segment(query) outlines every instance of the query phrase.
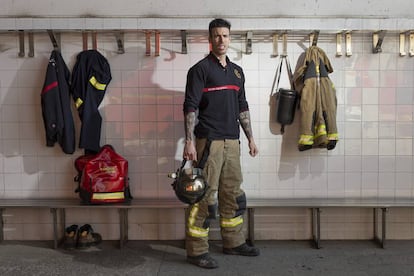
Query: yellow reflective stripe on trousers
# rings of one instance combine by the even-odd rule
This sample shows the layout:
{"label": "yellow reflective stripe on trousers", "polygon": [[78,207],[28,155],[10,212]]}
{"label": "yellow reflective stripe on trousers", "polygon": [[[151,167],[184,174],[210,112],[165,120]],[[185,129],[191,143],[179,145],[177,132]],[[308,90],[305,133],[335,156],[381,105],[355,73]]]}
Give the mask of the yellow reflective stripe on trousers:
{"label": "yellow reflective stripe on trousers", "polygon": [[193,237],[208,237],[209,228],[206,229],[197,227],[192,225],[188,227],[188,234]]}
{"label": "yellow reflective stripe on trousers", "polygon": [[238,216],[238,217],[228,219],[224,218],[222,218],[220,219],[220,223],[221,227],[235,227],[243,223],[243,219],[242,216]]}
{"label": "yellow reflective stripe on trousers", "polygon": [[89,80],[89,81],[92,85],[93,86],[97,89],[100,90],[105,90],[106,86],[106,84],[99,83],[95,77],[96,76],[92,76]]}
{"label": "yellow reflective stripe on trousers", "polygon": [[339,137],[338,133],[330,133],[332,134],[328,134],[328,140],[338,140],[339,138]]}
{"label": "yellow reflective stripe on trousers", "polygon": [[76,109],[77,108],[78,108],[83,104],[83,100],[81,98],[77,98],[75,102]]}
{"label": "yellow reflective stripe on trousers", "polygon": [[327,134],[326,127],[326,125],[324,124],[322,124],[316,127],[315,128],[315,132],[316,134],[314,138],[321,137],[319,136],[325,135]]}
{"label": "yellow reflective stripe on trousers", "polygon": [[199,210],[199,205],[195,203],[191,209],[188,219],[188,235],[192,236],[193,237],[208,237],[209,229],[209,228],[206,229],[195,226],[194,226],[196,215],[197,215]]}
{"label": "yellow reflective stripe on trousers", "polygon": [[299,144],[304,145],[313,145],[313,136],[311,135],[300,135]]}
{"label": "yellow reflective stripe on trousers", "polygon": [[93,193],[92,198],[93,199],[101,200],[110,199],[124,199],[124,192],[116,192],[112,193]]}

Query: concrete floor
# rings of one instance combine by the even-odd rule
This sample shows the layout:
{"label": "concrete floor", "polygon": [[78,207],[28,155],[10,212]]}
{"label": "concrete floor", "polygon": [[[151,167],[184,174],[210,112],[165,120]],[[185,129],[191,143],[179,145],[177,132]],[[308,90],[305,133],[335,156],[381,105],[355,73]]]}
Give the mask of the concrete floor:
{"label": "concrete floor", "polygon": [[89,275],[198,275],[292,275],[332,275],[337,276],[344,275],[348,276],[369,275],[414,275],[414,241],[388,241],[386,249],[382,249],[375,243],[371,241],[323,241],[321,249],[314,249],[308,241],[257,241],[256,245],[261,249],[261,255],[257,257],[230,256],[222,254],[221,242],[211,242],[211,254],[219,263],[219,268],[212,270],[202,269],[190,264],[185,261],[185,252],[182,241],[129,241],[121,250],[116,242],[106,241],[98,246],[83,250],[52,249],[52,242],[39,241],[33,242],[18,242],[4,241],[0,246],[0,275]]}

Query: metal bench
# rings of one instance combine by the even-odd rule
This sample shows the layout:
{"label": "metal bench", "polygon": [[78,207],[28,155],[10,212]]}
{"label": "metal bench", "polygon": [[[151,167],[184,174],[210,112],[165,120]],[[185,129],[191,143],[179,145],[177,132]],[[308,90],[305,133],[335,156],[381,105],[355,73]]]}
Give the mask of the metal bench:
{"label": "metal bench", "polygon": [[128,209],[139,208],[143,209],[148,208],[154,209],[169,208],[180,208],[184,209],[188,206],[175,199],[133,199],[129,204],[113,204],[91,205],[87,205],[81,204],[79,199],[0,199],[0,242],[4,240],[3,227],[3,210],[7,208],[49,208],[52,215],[53,225],[53,233],[54,249],[58,248],[60,239],[59,230],[59,221],[60,223],[60,229],[63,229],[63,235],[64,235],[66,220],[66,209],[80,208],[113,209],[118,209],[119,213],[120,240],[120,247],[122,248],[124,244],[128,239]]}
{"label": "metal bench", "polygon": [[[381,247],[385,249],[386,239],[387,211],[390,207],[414,207],[414,199],[407,198],[389,199],[391,198],[373,199],[362,198],[358,199],[282,199],[262,198],[258,199],[252,198],[248,198],[247,214],[248,222],[248,240],[254,244],[255,224],[255,210],[261,208],[307,208],[311,209],[312,229],[312,237],[315,247],[319,249],[321,241],[321,209],[326,208],[369,208],[373,209],[373,232],[374,240],[380,243]],[[146,209],[151,208],[155,209],[168,208],[182,208],[186,216],[187,205],[174,198],[172,199],[134,199],[128,204],[85,205],[81,204],[79,199],[0,199],[0,242],[4,240],[3,229],[3,210],[7,208],[49,208],[52,215],[54,248],[59,247],[59,221],[60,227],[64,231],[66,222],[65,215],[66,209],[75,208],[114,208],[119,210],[120,242],[121,249],[128,238],[128,210],[136,208]],[[379,222],[378,217],[381,209],[381,238],[378,234]]]}
{"label": "metal bench", "polygon": [[[316,248],[320,249],[321,235],[321,209],[326,208],[369,208],[373,209],[373,232],[374,240],[379,243],[382,248],[385,248],[386,242],[387,213],[389,208],[394,207],[414,207],[414,199],[406,198],[377,198],[373,199],[369,198],[349,199],[351,198],[325,199],[319,198],[305,199],[270,199],[259,198],[261,199],[248,198],[247,214],[248,216],[248,237],[251,243],[253,243],[255,230],[254,229],[254,215],[255,209],[272,207],[277,208],[283,207],[292,208],[311,208],[312,230],[313,241]],[[378,234],[378,222],[379,210],[381,210],[381,238]]]}

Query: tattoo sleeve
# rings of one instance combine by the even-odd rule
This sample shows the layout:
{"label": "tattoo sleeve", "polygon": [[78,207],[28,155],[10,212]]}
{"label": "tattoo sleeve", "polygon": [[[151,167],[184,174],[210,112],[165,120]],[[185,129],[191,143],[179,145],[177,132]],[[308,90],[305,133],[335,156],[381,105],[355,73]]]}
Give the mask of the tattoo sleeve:
{"label": "tattoo sleeve", "polygon": [[253,132],[252,132],[250,115],[249,111],[243,111],[245,112],[241,112],[239,116],[240,123],[245,134],[248,139],[252,138],[253,136]]}
{"label": "tattoo sleeve", "polygon": [[187,112],[189,113],[185,114],[185,131],[186,141],[192,141],[196,140],[194,138],[195,118],[195,112]]}

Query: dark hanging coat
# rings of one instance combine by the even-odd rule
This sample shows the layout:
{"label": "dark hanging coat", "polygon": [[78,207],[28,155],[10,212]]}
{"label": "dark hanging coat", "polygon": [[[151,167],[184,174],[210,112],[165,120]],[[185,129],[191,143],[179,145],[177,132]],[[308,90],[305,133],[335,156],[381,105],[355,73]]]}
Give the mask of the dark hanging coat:
{"label": "dark hanging coat", "polygon": [[294,77],[295,86],[300,94],[300,108],[301,114],[300,127],[299,150],[306,150],[315,147],[325,147],[329,150],[335,148],[338,138],[338,134],[336,120],[337,105],[336,90],[328,75],[334,71],[327,56],[323,50],[316,46],[311,46],[306,51],[303,63],[299,65],[295,72]]}
{"label": "dark hanging coat", "polygon": [[64,152],[71,155],[75,150],[75,132],[74,123],[71,110],[70,83],[70,73],[59,51],[53,50],[51,54],[47,68],[45,80],[41,94],[41,101],[42,113],[46,135],[46,145],[49,147],[53,147],[57,141]]}
{"label": "dark hanging coat", "polygon": [[85,50],[78,54],[76,63],[74,66],[72,74],[72,89],[73,97],[82,124],[81,129],[79,147],[85,149],[86,152],[98,152],[100,149],[100,144],[102,117],[99,112],[98,108],[104,97],[108,85],[112,78],[111,76],[110,67],[107,59],[96,50]]}

